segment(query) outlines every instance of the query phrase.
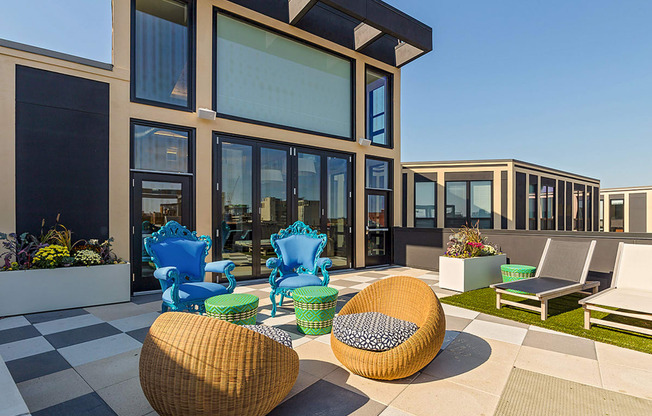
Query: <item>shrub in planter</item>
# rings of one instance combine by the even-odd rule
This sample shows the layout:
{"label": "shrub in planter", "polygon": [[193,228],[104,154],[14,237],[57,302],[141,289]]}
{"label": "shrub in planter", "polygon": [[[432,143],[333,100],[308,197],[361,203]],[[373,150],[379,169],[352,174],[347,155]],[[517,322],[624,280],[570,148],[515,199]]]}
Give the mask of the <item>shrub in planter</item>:
{"label": "shrub in planter", "polygon": [[79,250],[75,252],[74,259],[74,265],[87,266],[98,265],[102,264],[102,258],[97,252],[92,250],[85,249],[83,250]]}
{"label": "shrub in planter", "polygon": [[49,245],[38,250],[34,257],[32,267],[37,268],[52,268],[69,266],[73,263],[73,259],[70,257],[70,253],[67,247],[60,245],[52,244],[54,245]]}
{"label": "shrub in planter", "polygon": [[483,237],[477,223],[470,227],[464,226],[456,232],[450,236],[445,255],[446,257],[463,258],[469,258],[487,256],[492,256],[501,254],[497,247],[487,241],[486,237]]}

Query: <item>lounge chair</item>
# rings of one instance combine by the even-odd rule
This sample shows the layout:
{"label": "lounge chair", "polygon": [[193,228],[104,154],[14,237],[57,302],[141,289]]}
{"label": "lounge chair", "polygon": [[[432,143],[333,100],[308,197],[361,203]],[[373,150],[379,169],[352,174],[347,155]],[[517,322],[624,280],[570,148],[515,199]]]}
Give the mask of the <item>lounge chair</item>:
{"label": "lounge chair", "polygon": [[[577,292],[584,293],[590,289],[593,293],[597,293],[599,281],[586,281],[596,242],[595,240],[589,241],[571,242],[548,239],[534,277],[529,279],[490,285],[496,292],[496,306],[499,310],[503,304],[539,312],[542,320],[546,320],[548,312],[548,300]],[[503,294],[539,301],[542,305],[539,307],[502,299]],[[518,293],[512,291],[525,292]]]}
{"label": "lounge chair", "polygon": [[[621,242],[618,249],[612,282],[610,288],[579,301],[584,310],[584,329],[590,329],[592,323],[645,334],[652,335],[652,330],[623,323],[608,321],[591,317],[591,311],[605,312],[611,314],[648,321],[652,321],[652,245],[626,244]],[[614,310],[609,308],[618,308]]]}

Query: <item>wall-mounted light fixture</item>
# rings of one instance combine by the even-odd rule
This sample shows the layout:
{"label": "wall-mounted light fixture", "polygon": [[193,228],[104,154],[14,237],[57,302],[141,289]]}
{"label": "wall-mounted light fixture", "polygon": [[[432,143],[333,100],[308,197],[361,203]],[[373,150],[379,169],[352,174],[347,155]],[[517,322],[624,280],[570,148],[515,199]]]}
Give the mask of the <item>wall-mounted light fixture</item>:
{"label": "wall-mounted light fixture", "polygon": [[359,138],[358,141],[359,145],[363,146],[364,147],[369,147],[371,144],[371,140],[369,139],[363,138]]}
{"label": "wall-mounted light fixture", "polygon": [[204,119],[211,120],[215,120],[216,118],[216,112],[210,109],[204,108],[199,108],[197,112],[199,118]]}

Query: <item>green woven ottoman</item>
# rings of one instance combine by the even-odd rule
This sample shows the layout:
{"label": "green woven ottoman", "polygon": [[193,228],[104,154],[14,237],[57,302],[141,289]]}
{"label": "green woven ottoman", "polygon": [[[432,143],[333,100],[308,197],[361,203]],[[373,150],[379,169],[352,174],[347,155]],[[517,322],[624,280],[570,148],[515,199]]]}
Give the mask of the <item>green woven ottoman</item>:
{"label": "green woven ottoman", "polygon": [[259,301],[259,297],[249,294],[225,294],[208,298],[205,302],[206,315],[230,322],[239,325],[255,325]]}
{"label": "green woven ottoman", "polygon": [[[530,278],[534,277],[536,272],[536,267],[524,265],[506,264],[501,265],[502,278],[504,283]],[[508,289],[508,291],[515,293],[525,294],[526,292]]]}
{"label": "green woven ottoman", "polygon": [[322,286],[310,286],[297,289],[293,291],[292,296],[294,303],[298,332],[309,335],[319,335],[331,333],[333,319],[335,314],[338,292],[336,289]]}

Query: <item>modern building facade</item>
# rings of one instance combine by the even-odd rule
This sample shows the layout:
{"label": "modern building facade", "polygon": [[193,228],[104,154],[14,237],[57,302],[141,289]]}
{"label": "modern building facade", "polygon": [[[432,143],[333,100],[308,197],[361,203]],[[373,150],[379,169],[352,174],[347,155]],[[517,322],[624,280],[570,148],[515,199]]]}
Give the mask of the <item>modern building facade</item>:
{"label": "modern building facade", "polygon": [[457,228],[466,224],[477,224],[483,229],[598,231],[598,208],[600,180],[512,159],[499,160],[422,162],[402,163],[402,179],[405,197],[403,201],[404,222],[408,227],[429,228]]}
{"label": "modern building facade", "polygon": [[609,188],[600,190],[600,231],[611,232],[623,232],[652,233],[652,195],[652,186],[641,186],[639,187]]}
{"label": "modern building facade", "polygon": [[213,259],[233,259],[237,279],[269,276],[264,261],[274,254],[269,245],[269,235],[299,219],[329,236],[325,255],[333,259],[334,268],[354,268],[391,262],[390,227],[401,224],[400,107],[401,67],[432,49],[432,28],[378,0],[339,1],[265,0],[113,0],[113,60],[107,64],[0,40],[0,122],[2,127],[0,231],[38,233],[43,218],[50,226],[57,217],[80,238],[115,238],[116,253],[132,262],[134,292],[158,288],[141,241],[169,220],[175,220],[213,238]]}

